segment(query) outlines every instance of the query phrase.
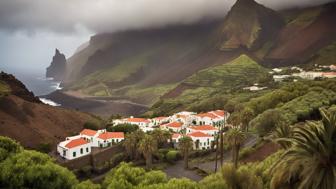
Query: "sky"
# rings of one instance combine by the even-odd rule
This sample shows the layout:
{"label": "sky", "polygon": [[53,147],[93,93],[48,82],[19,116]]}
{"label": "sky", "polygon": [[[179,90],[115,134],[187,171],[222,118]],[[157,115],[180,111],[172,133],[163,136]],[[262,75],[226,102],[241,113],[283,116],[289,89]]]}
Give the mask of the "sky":
{"label": "sky", "polygon": [[[234,4],[235,0],[0,0],[0,69],[9,72],[19,71],[44,73],[46,68],[50,63],[56,47],[69,58],[80,45],[88,41],[92,35],[99,33],[110,32],[138,28],[157,27],[179,23],[185,24],[192,23],[204,18],[220,17],[224,17],[229,9]],[[266,6],[277,10],[292,7],[313,5],[327,2],[330,0],[256,0]]]}

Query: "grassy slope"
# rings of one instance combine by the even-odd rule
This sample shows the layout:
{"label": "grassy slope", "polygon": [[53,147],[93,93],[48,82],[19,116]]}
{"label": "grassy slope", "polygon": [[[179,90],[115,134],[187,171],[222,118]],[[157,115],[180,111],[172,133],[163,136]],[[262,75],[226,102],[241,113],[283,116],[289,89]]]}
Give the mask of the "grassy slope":
{"label": "grassy slope", "polygon": [[336,65],[336,42],[335,42],[328,46],[327,46],[316,53],[316,58],[315,58],[310,62],[311,64],[328,65]]}
{"label": "grassy slope", "polygon": [[254,93],[249,92],[241,89],[256,83],[264,83],[270,81],[270,76],[267,69],[261,66],[247,56],[246,55],[242,55],[229,63],[209,68],[196,73],[184,81],[184,83],[197,87],[186,90],[176,98],[169,98],[163,99],[154,105],[149,113],[160,114],[168,114],[182,109],[195,110],[205,109],[207,107],[211,107],[215,108],[223,104],[224,99],[230,99],[235,98],[240,101],[242,101],[262,94],[266,91],[261,91]]}

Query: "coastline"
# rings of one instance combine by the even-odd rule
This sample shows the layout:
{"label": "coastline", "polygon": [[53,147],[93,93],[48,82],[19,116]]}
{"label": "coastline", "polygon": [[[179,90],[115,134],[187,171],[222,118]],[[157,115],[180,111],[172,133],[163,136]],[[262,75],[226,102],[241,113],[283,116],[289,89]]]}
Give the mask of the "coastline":
{"label": "coastline", "polygon": [[148,107],[141,104],[134,103],[126,100],[115,100],[103,99],[95,98],[71,91],[57,90],[47,95],[40,96],[40,98],[44,98],[52,101],[60,105],[65,108],[77,110],[94,114],[100,116],[104,117],[108,117],[114,114],[117,114],[125,116],[135,116],[143,114],[147,111]]}

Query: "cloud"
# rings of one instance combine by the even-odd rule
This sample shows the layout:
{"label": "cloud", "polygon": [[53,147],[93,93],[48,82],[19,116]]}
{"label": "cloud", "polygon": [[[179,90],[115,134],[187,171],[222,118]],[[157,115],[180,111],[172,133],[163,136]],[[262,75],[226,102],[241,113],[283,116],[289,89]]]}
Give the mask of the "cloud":
{"label": "cloud", "polygon": [[[208,17],[223,17],[234,3],[236,0],[0,0],[0,30],[11,31],[24,31],[29,33],[33,33],[41,30],[62,33],[67,33],[77,31],[84,28],[96,33],[107,32],[135,28],[154,27],[176,23],[190,23]],[[329,0],[257,0],[257,1],[270,7],[276,9],[294,6],[302,6],[325,3]]]}

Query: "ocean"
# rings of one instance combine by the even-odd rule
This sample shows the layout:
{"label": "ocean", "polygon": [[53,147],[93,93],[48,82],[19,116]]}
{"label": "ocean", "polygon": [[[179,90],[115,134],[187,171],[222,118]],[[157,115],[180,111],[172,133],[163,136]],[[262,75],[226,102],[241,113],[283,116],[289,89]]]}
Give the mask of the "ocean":
{"label": "ocean", "polygon": [[[46,78],[44,74],[40,73],[10,73],[12,74],[18,79],[22,82],[23,82],[27,89],[31,91],[37,96],[41,96],[49,94],[57,90],[63,89],[60,86],[60,82],[54,81],[53,78]],[[62,104],[59,104],[48,99],[44,98],[40,98],[40,99],[43,103],[48,104],[54,106],[59,106]]]}

